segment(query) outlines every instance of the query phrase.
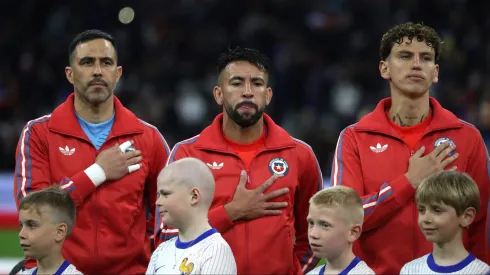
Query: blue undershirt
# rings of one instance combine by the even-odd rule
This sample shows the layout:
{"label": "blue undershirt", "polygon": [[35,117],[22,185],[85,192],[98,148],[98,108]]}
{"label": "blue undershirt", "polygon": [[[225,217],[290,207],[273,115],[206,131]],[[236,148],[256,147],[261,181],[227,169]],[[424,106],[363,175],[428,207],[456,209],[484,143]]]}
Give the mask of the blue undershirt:
{"label": "blue undershirt", "polygon": [[94,146],[95,146],[98,151],[102,145],[106,140],[112,128],[114,121],[115,116],[114,113],[108,121],[96,124],[90,123],[84,120],[77,114],[77,119],[81,127]]}

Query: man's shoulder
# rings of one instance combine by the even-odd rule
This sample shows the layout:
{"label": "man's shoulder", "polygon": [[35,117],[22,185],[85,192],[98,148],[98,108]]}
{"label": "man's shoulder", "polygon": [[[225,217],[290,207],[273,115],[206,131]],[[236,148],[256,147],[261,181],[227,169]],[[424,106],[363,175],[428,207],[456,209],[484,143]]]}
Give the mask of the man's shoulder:
{"label": "man's shoulder", "polygon": [[22,134],[26,134],[26,133],[31,131],[34,129],[38,132],[46,131],[48,128],[48,122],[49,122],[51,118],[51,114],[48,114],[43,116],[27,121],[29,122],[26,122],[23,129]]}
{"label": "man's shoulder", "polygon": [[311,146],[309,144],[304,141],[297,138],[291,136],[292,139],[298,149],[302,151],[309,152],[313,152],[313,150]]}
{"label": "man's shoulder", "polygon": [[187,147],[191,147],[199,140],[200,134],[197,135],[187,139],[182,140],[178,142],[174,145],[174,148],[182,147],[183,148]]}
{"label": "man's shoulder", "polygon": [[461,129],[462,134],[466,136],[473,137],[481,138],[481,133],[477,127],[470,123],[464,120],[460,119],[459,120],[463,126]]}

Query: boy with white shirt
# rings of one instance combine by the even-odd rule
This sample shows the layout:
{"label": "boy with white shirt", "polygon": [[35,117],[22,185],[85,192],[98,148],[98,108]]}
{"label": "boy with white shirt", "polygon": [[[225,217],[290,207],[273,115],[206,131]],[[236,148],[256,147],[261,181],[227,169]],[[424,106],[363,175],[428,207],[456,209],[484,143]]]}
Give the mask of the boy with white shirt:
{"label": "boy with white shirt", "polygon": [[471,177],[465,173],[449,171],[445,171],[441,173],[427,178],[417,189],[415,197],[419,212],[418,221],[419,226],[427,240],[433,243],[433,251],[404,265],[399,274],[486,274],[490,273],[490,267],[482,261],[476,258],[466,250],[463,244],[463,233],[471,224],[475,218],[480,208],[480,196],[478,187]]}
{"label": "boy with white shirt", "polygon": [[25,270],[20,273],[22,275],[28,275],[53,274],[57,275],[66,274],[77,274],[82,275],[82,273],[66,260],[62,257],[62,247],[65,240],[72,232],[75,223],[76,215],[76,209],[75,204],[70,195],[63,190],[58,186],[53,186],[29,194],[20,201],[19,208],[19,220],[21,229],[19,233],[20,243],[26,257],[37,260],[37,267]]}
{"label": "boy with white shirt", "polygon": [[325,274],[375,274],[373,270],[366,265],[367,264],[355,256],[352,250],[352,244],[361,236],[364,213],[361,198],[352,188],[339,185],[319,191],[310,200],[310,205],[308,217],[307,216],[309,242],[315,257],[326,259],[326,264],[318,267],[307,273],[308,275]]}
{"label": "boy with white shirt", "polygon": [[179,236],[160,244],[153,253],[146,274],[237,274],[237,268],[231,248],[217,231],[208,224],[208,211],[214,196],[215,186],[214,177],[208,167],[200,160],[193,158],[184,158],[172,163],[162,170],[157,181],[159,197],[156,204],[159,209],[163,224],[176,228],[179,232]]}

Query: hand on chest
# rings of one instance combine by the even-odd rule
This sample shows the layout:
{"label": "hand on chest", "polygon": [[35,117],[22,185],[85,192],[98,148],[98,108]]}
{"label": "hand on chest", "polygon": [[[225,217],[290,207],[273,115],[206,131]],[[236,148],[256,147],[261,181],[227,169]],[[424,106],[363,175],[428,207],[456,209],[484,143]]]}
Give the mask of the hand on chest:
{"label": "hand on chest", "polygon": [[214,176],[216,183],[215,197],[229,198],[233,196],[240,179],[240,174],[242,170],[246,171],[248,175],[246,186],[247,189],[256,189],[274,175],[278,175],[278,179],[266,190],[266,193],[283,188],[289,188],[289,194],[293,196],[298,184],[299,174],[299,168],[293,156],[261,155],[252,160],[249,167],[246,167],[242,161],[237,156],[225,156],[216,154],[203,157],[201,160],[205,162],[211,170]]}
{"label": "hand on chest", "polygon": [[415,146],[411,148],[403,141],[395,138],[378,135],[369,135],[369,139],[361,140],[358,149],[363,178],[380,182],[386,182],[394,179],[402,175],[407,172],[410,157],[423,146],[425,147],[424,157],[431,153],[435,148],[444,142],[448,142],[455,145],[456,149],[451,154],[457,152],[459,156],[447,169],[457,165],[457,171],[466,171],[467,162],[471,156],[471,144],[466,143],[456,136],[445,135],[444,133],[434,133],[424,137],[417,142]]}
{"label": "hand on chest", "polygon": [[[130,139],[134,140],[134,144],[127,148],[123,154],[137,149],[142,151],[141,168],[138,170],[123,176],[118,182],[130,182],[133,184],[144,186],[149,170],[149,162],[151,159],[151,152],[142,150],[142,142],[135,138],[122,137],[112,139],[104,143],[100,150],[96,150],[92,144],[86,141],[73,137],[60,136],[49,141],[49,157],[51,181],[58,182],[71,177],[83,171],[96,162],[97,157],[102,152],[114,146],[116,142],[122,144]],[[108,184],[103,184],[103,186]]]}

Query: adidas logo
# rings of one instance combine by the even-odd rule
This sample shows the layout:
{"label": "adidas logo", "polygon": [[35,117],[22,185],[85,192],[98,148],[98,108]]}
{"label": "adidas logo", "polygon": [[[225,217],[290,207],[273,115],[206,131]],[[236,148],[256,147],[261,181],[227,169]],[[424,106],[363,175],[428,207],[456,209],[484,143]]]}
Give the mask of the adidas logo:
{"label": "adidas logo", "polygon": [[75,148],[70,149],[68,146],[65,146],[65,148],[59,147],[60,152],[64,155],[69,156],[73,154],[74,154],[75,150]]}
{"label": "adidas logo", "polygon": [[370,147],[370,148],[373,152],[378,153],[384,152],[388,147],[388,145],[386,144],[382,146],[381,145],[379,142],[376,146],[377,147],[371,146]]}
{"label": "adidas logo", "polygon": [[222,168],[223,168],[224,163],[217,164],[216,162],[211,163],[213,164],[207,163],[207,164],[209,168],[213,169],[218,170]]}

